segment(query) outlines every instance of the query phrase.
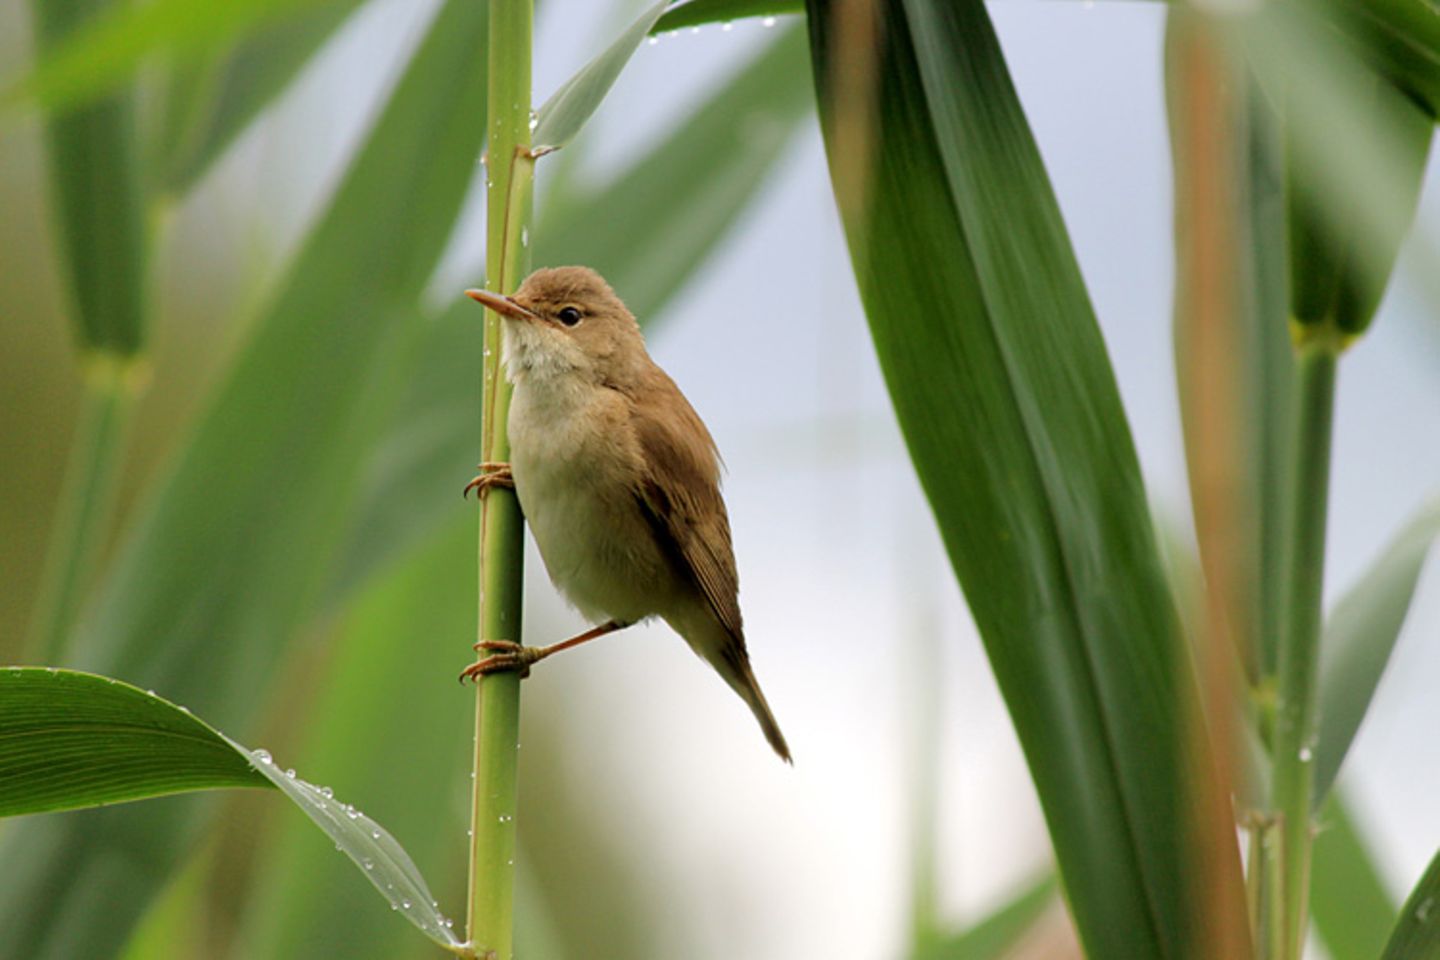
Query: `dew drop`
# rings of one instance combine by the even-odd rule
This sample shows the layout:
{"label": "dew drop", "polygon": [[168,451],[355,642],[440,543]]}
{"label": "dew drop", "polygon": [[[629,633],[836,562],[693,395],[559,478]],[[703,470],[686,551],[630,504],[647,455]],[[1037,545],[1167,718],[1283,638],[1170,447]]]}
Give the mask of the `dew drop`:
{"label": "dew drop", "polygon": [[320,788],[319,793],[326,799],[333,799],[334,795],[333,789],[327,786],[325,786]]}
{"label": "dew drop", "polygon": [[520,239],[522,247],[528,247],[528,227],[522,227],[521,235]]}
{"label": "dew drop", "polygon": [[294,768],[288,768],[284,771],[287,778],[294,779],[296,775]]}
{"label": "dew drop", "polygon": [[372,839],[379,840],[381,835],[378,830],[372,830],[371,835]]}
{"label": "dew drop", "polygon": [[529,112],[528,123],[528,128],[532,133],[538,128],[539,122],[538,113],[533,110]]}
{"label": "dew drop", "polygon": [[156,692],[152,689],[147,689],[146,693],[150,696],[153,697],[157,696]]}
{"label": "dew drop", "polygon": [[367,857],[362,859],[361,863],[363,867],[367,870],[372,870],[374,866],[373,860]]}
{"label": "dew drop", "polygon": [[701,29],[698,25],[694,27],[692,27],[690,33],[693,35],[698,35],[701,33]]}
{"label": "dew drop", "polygon": [[409,900],[404,900],[400,903],[403,909],[408,910],[411,908],[412,904]]}
{"label": "dew drop", "polygon": [[1313,759],[1313,752],[1310,747],[1306,746],[1301,748],[1298,755],[1299,762],[1308,763]]}
{"label": "dew drop", "polygon": [[1434,897],[1429,897],[1422,901],[1417,908],[1416,917],[1417,921],[1423,924],[1428,923],[1434,911]]}
{"label": "dew drop", "polygon": [[657,45],[659,41],[658,37],[652,36],[647,39],[647,43],[649,46],[653,46]]}
{"label": "dew drop", "polygon": [[263,749],[258,749],[253,752],[254,757],[264,764],[272,764],[272,757],[270,753]]}
{"label": "dew drop", "polygon": [[775,26],[777,22],[776,16],[767,16],[762,21],[763,26],[766,28],[770,28]]}

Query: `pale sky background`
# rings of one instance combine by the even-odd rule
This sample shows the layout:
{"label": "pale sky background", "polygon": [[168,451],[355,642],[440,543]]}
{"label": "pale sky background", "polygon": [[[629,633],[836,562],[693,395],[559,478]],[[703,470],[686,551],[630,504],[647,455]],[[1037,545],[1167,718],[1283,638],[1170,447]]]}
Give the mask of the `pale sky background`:
{"label": "pale sky background", "polygon": [[[559,658],[530,680],[530,698],[567,700],[576,746],[594,746],[594,776],[646,787],[607,815],[644,824],[655,894],[706,932],[708,956],[869,958],[896,955],[905,937],[916,681],[936,677],[944,699],[940,851],[942,913],[957,924],[1043,867],[1049,856],[1042,820],[1012,730],[904,451],[871,348],[838,225],[817,128],[811,120],[725,247],[672,306],[650,347],[709,423],[729,466],[727,493],[742,580],[742,598],[755,666],[797,757],[793,770],[775,762],[743,706],[663,626]],[[1055,187],[1111,352],[1152,498],[1189,527],[1170,339],[1170,173],[1161,76],[1161,3],[1044,3],[1013,0],[990,8]],[[1338,406],[1327,587],[1332,598],[1358,575],[1410,514],[1440,490],[1440,306],[1405,280],[1434,265],[1406,264],[1371,334],[1343,360]],[[297,91],[233,153],[182,216],[202,223],[207,210],[226,209],[255,236],[256,271],[279,262],[367,118],[370,105],[434,4],[379,0],[351,24]],[[1344,775],[1398,894],[1411,885],[1440,843],[1440,755],[1432,732],[1440,727],[1440,564],[1431,563],[1397,654]],[[643,45],[581,142],[597,172],[612,169],[670,123],[699,90],[769,39],[758,20]],[[602,5],[555,0],[541,14],[534,71],[538,103],[618,30],[629,16]],[[527,622],[533,638],[582,626],[557,603],[532,550]],[[433,291],[453,296],[479,258],[483,209],[472,208]],[[1421,229],[1440,235],[1440,200],[1428,191]],[[645,701],[615,693],[644,680]],[[767,310],[736,311],[737,294]]]}

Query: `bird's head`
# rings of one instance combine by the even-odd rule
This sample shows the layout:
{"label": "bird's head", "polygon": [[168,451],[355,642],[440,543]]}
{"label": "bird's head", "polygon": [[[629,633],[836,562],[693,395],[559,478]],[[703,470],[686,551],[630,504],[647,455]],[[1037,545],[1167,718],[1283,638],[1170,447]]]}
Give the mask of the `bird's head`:
{"label": "bird's head", "polygon": [[639,376],[647,358],[637,321],[601,276],[587,267],[571,266],[541,269],[532,273],[510,297],[479,290],[467,290],[469,296],[500,314],[504,321],[505,361],[510,378],[516,381],[578,375],[590,382],[610,382],[621,386]]}

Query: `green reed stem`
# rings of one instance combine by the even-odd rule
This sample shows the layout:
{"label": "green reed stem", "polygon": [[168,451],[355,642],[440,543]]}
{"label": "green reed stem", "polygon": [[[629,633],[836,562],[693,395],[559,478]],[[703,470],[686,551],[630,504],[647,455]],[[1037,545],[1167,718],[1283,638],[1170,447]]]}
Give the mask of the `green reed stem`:
{"label": "green reed stem", "polygon": [[[477,699],[467,932],[479,956],[507,960],[513,955],[513,918],[520,690],[520,674],[511,672],[486,675],[477,683]],[[487,289],[501,293],[513,292],[527,268],[528,252],[521,240],[530,216],[533,170],[530,146],[532,0],[493,0],[490,6],[487,177]],[[513,491],[493,487],[482,499],[480,514],[478,638],[521,641],[523,521]],[[482,394],[481,460],[505,463],[510,455],[505,423],[511,392],[501,373],[500,320],[486,310]]]}
{"label": "green reed stem", "polygon": [[1268,876],[1278,875],[1278,890],[1271,890],[1271,960],[1299,960],[1303,950],[1313,829],[1311,813],[1314,775],[1318,650],[1322,611],[1322,596],[1336,368],[1342,344],[1338,335],[1325,329],[1307,328],[1298,346],[1296,384],[1296,422],[1293,456],[1289,575],[1287,579],[1286,625],[1280,639],[1274,739],[1272,745],[1272,782],[1273,836],[1263,846]]}

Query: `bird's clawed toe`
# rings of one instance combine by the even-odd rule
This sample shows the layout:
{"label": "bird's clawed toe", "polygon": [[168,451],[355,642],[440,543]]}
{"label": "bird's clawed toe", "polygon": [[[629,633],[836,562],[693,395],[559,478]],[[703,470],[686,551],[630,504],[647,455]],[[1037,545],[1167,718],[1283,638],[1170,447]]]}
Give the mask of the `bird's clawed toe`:
{"label": "bird's clawed toe", "polygon": [[503,487],[513,489],[515,484],[509,463],[483,462],[476,467],[481,472],[467,484],[462,492],[462,496],[467,497],[472,490],[476,491],[477,499],[481,498],[493,487]]}
{"label": "bird's clawed toe", "polygon": [[504,640],[485,640],[473,645],[477,651],[489,651],[490,655],[466,667],[461,673],[459,678],[461,683],[470,680],[478,682],[479,677],[493,673],[519,671],[522,680],[530,674],[530,666],[542,656],[537,648],[525,647],[512,641]]}

